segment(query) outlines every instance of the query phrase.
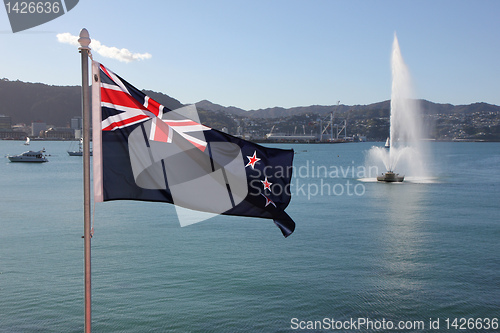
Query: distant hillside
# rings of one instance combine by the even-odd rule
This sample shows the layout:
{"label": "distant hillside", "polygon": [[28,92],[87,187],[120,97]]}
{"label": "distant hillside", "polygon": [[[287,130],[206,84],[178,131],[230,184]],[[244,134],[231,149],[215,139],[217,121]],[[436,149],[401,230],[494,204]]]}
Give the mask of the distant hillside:
{"label": "distant hillside", "polygon": [[207,100],[204,100],[197,103],[196,102],[196,107],[207,111],[218,112],[223,112],[229,114],[240,116],[244,116],[242,117],[248,116],[248,112],[247,111],[233,106],[227,107],[217,104],[215,104]]}
{"label": "distant hillside", "polygon": [[[14,124],[21,123],[30,124],[34,121],[43,121],[49,124],[62,127],[67,126],[71,118],[81,116],[81,88],[77,86],[52,86],[41,83],[30,83],[0,79],[0,113],[11,117]],[[390,101],[384,101],[367,105],[339,105],[327,106],[317,105],[288,108],[277,107],[247,111],[233,106],[227,107],[212,103],[206,99],[195,104],[200,110],[202,121],[206,119],[231,128],[236,125],[229,115],[254,119],[263,118],[283,118],[307,114],[314,114],[325,115],[333,111],[340,116],[348,112],[352,118],[363,118],[388,117],[390,109]],[[424,100],[420,100],[424,114],[450,114],[454,113],[469,114],[476,112],[500,112],[500,106],[483,103],[477,103],[466,105],[437,104]],[[181,102],[162,93],[150,91],[144,91],[150,96],[170,109],[174,109],[183,106]]]}
{"label": "distant hillside", "polygon": [[[29,125],[35,121],[42,121],[48,124],[60,127],[68,126],[71,118],[77,117],[81,116],[81,86],[52,86],[40,83],[28,83],[20,81],[10,81],[6,79],[0,79],[0,114],[10,116],[13,124],[22,123]],[[169,108],[174,109],[181,107],[182,105],[179,101],[166,95],[151,91],[144,91],[151,97]]]}
{"label": "distant hillside", "polygon": [[58,126],[66,126],[73,117],[81,115],[81,88],[77,86],[52,86],[40,83],[27,83],[19,81],[9,81],[3,78],[0,82],[0,114],[11,116],[13,124],[20,123],[31,124],[31,122],[40,120]]}
{"label": "distant hillside", "polygon": [[[252,118],[282,118],[305,114],[327,114],[333,112],[343,114],[349,111],[357,113],[365,113],[368,117],[372,114],[388,115],[390,111],[390,100],[366,105],[338,105],[338,109],[336,105],[327,106],[317,105],[287,108],[277,107],[255,110],[246,111],[242,109],[234,107],[225,107],[205,100],[200,102],[196,103],[198,107],[208,111],[224,112],[230,114]],[[496,112],[500,111],[500,106],[484,103],[477,103],[466,105],[439,104],[425,100],[420,100],[421,107],[424,114],[450,114],[454,113],[469,114],[476,112]]]}
{"label": "distant hillside", "polygon": [[152,91],[148,90],[143,90],[143,92],[151,98],[155,100],[166,107],[172,110],[179,108],[183,106],[183,104],[176,99],[162,93]]}

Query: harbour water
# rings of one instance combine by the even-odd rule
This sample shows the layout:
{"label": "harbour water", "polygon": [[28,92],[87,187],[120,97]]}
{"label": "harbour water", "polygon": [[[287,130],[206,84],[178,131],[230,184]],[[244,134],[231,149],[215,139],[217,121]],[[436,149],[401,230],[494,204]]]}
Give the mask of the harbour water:
{"label": "harbour water", "polygon": [[[394,332],[465,331],[445,326],[456,318],[500,318],[500,167],[500,143],[437,143],[430,143],[430,176],[426,182],[391,184],[377,183],[365,162],[366,153],[375,143],[292,145],[296,152],[294,164],[296,172],[292,181],[292,201],[287,211],[297,224],[296,232],[286,240],[270,220],[221,216],[183,228],[179,226],[173,206],[167,204],[121,201],[98,204],[95,210],[95,232],[92,243],[93,332],[295,332],[319,322],[371,320],[372,326],[337,330],[357,332],[386,332],[378,323],[406,323],[405,329],[393,328]],[[41,164],[10,163],[5,157],[0,162],[0,332],[83,332],[83,260],[82,159],[67,155],[68,142],[32,142],[30,150],[46,148],[49,162]],[[20,141],[0,141],[0,156],[22,153],[26,148]],[[466,327],[466,332],[499,331],[476,327]],[[304,331],[333,330],[318,326]]]}

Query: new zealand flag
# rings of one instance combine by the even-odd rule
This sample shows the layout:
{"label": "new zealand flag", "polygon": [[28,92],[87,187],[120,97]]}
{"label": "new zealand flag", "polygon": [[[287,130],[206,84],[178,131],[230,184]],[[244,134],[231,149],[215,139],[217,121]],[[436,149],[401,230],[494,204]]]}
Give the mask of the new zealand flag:
{"label": "new zealand flag", "polygon": [[291,200],[290,187],[294,151],[265,147],[227,134],[201,124],[195,106],[191,105],[172,110],[158,103],[99,63],[93,61],[93,139],[94,195],[95,202],[115,200],[139,200],[171,203],[192,210],[217,214],[273,219],[286,238],[295,230],[295,223],[284,210]]}

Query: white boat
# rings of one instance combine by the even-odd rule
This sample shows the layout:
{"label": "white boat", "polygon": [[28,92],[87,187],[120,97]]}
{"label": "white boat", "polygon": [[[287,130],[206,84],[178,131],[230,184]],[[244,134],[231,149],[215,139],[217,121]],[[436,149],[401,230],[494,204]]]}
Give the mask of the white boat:
{"label": "white boat", "polygon": [[24,145],[30,145],[30,138],[28,137],[26,137],[26,143],[25,141]]}
{"label": "white boat", "polygon": [[384,147],[388,149],[390,148],[390,139],[389,136],[386,140],[385,145]]}
{"label": "white boat", "polygon": [[[67,153],[68,151],[69,156],[83,156],[83,139],[80,139],[78,146],[78,150],[72,151],[68,150]],[[90,156],[92,156],[92,151],[90,151]]]}
{"label": "white boat", "polygon": [[48,162],[48,160],[43,153],[46,150],[41,150],[39,151],[28,151],[21,154],[20,155],[8,156],[8,159],[12,162],[22,162],[39,163]]}

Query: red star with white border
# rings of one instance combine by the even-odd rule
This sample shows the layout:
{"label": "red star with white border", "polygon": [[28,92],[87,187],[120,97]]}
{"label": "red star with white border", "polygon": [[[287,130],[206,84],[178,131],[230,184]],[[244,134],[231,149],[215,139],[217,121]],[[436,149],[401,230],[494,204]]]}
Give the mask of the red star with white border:
{"label": "red star with white border", "polygon": [[266,201],[265,207],[266,207],[270,204],[272,204],[275,208],[276,206],[276,205],[273,201],[263,194],[261,192],[261,195],[265,197]]}
{"label": "red star with white border", "polygon": [[255,163],[262,159],[258,158],[257,159],[256,152],[255,150],[253,156],[248,156],[246,157],[250,160],[249,161],[245,167],[251,166],[253,170],[255,167]]}
{"label": "red star with white border", "polygon": [[264,181],[261,181],[264,187],[264,191],[265,190],[267,189],[271,191],[270,186],[273,184],[271,183],[267,180],[267,175]]}

